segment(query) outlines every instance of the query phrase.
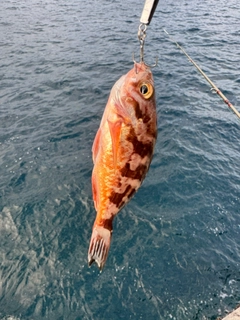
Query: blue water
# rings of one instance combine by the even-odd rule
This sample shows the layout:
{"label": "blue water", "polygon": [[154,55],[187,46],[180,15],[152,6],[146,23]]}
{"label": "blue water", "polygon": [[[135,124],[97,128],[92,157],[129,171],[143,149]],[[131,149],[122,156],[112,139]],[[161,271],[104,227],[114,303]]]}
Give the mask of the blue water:
{"label": "blue water", "polygon": [[158,121],[158,138],[151,168],[139,192],[114,220],[113,240],[106,265],[101,275],[95,266],[87,267],[87,253],[95,212],[92,199],[90,178],[92,169],[91,148],[110,90],[115,81],[133,66],[132,51],[138,60],[139,48],[137,32],[144,1],[131,1],[23,0],[6,0],[0,2],[0,245],[0,320],[13,320],[148,319],[215,319],[223,316],[240,302],[240,145],[240,121],[217,95],[212,93],[208,84],[163,32],[164,27],[176,38],[236,107],[240,110],[240,81],[239,16],[240,4],[238,0],[200,1],[160,1],[154,17],[147,31],[145,54],[146,63],[154,63],[155,56],[159,56],[159,66],[153,69],[157,99]]}

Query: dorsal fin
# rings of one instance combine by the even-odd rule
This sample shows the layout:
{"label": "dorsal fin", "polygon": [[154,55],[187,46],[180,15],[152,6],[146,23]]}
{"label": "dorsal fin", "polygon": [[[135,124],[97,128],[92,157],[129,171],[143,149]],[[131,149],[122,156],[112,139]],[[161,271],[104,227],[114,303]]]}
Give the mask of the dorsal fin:
{"label": "dorsal fin", "polygon": [[99,150],[100,140],[101,133],[101,129],[99,128],[95,137],[92,148],[92,152],[93,162],[95,163],[96,158]]}

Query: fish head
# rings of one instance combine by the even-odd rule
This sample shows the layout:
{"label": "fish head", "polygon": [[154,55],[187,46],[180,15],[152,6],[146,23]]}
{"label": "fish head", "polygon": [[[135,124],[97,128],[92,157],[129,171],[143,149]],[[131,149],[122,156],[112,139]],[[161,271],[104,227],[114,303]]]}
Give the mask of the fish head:
{"label": "fish head", "polygon": [[143,101],[150,101],[155,99],[154,84],[153,76],[151,71],[149,67],[143,63],[135,63],[133,68],[126,74],[124,83],[122,87],[122,96],[126,95],[134,97],[134,98],[140,102]]}
{"label": "fish head", "polygon": [[134,63],[134,67],[125,75],[123,76],[116,82],[114,90],[114,99],[118,107],[118,111],[124,115],[124,118],[131,118],[131,122],[135,121],[139,119],[147,119],[151,118],[155,116],[156,110],[155,93],[153,76],[150,68],[143,63]]}

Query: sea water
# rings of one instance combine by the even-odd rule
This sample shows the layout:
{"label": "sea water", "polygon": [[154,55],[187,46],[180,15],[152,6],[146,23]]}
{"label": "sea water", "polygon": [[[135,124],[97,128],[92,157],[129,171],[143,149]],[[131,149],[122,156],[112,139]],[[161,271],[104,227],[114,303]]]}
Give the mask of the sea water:
{"label": "sea water", "polygon": [[157,55],[160,63],[153,70],[157,101],[158,123],[158,138],[151,167],[142,187],[131,201],[114,220],[114,231],[108,259],[102,274],[95,266],[87,267],[87,252],[95,214],[91,190],[91,174],[92,168],[91,147],[111,88],[117,79],[133,67],[132,52],[139,59],[138,27],[144,1],[119,1],[8,0],[0,2],[0,248],[0,320],[49,319],[53,320],[108,319],[175,319],[179,320],[202,319],[215,319],[236,307],[240,300],[240,246],[239,242],[240,224],[240,123],[236,116],[211,89],[195,68],[163,32],[163,27],[180,43],[236,107],[240,111],[239,1],[160,1],[147,33],[144,58],[147,63],[153,64]]}

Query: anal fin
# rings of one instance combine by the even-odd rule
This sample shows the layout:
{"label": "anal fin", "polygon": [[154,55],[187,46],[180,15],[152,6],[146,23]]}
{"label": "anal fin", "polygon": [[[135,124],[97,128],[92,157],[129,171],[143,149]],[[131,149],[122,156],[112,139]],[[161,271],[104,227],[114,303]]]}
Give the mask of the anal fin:
{"label": "anal fin", "polygon": [[93,171],[92,178],[92,192],[94,204],[96,211],[98,210],[99,198],[98,200],[99,195],[97,185],[97,180],[94,172]]}

